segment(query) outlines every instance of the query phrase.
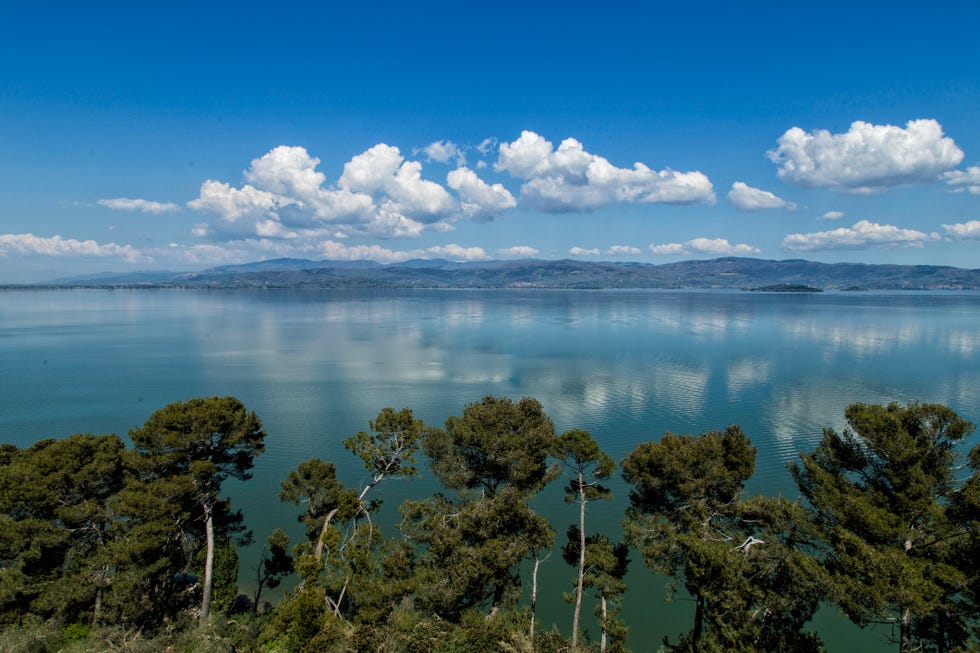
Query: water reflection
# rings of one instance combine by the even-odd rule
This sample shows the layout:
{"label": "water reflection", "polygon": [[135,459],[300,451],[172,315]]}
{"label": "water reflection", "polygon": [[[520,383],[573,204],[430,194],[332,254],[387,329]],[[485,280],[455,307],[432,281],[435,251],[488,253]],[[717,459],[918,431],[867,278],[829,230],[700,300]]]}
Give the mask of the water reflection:
{"label": "water reflection", "polygon": [[[83,432],[123,434],[164,404],[198,395],[234,394],[261,416],[270,435],[251,482],[230,486],[259,540],[275,526],[289,526],[294,516],[276,500],[279,480],[300,461],[313,456],[334,460],[343,481],[355,485],[364,473],[360,462],[342,448],[341,439],[363,428],[383,406],[411,406],[429,424],[439,424],[485,394],[538,397],[560,430],[584,427],[618,461],[640,441],[658,438],[664,432],[697,433],[739,422],[759,450],[751,492],[793,492],[785,464],[816,445],[824,427],[842,428],[843,410],[850,402],[928,401],[946,403],[973,422],[980,418],[980,330],[980,295],[947,293],[916,295],[835,294],[778,296],[749,293],[480,291],[418,292],[122,292],[11,292],[1,296],[0,335],[5,372],[0,400],[0,441],[24,446],[40,438]],[[383,489],[388,511],[412,493],[424,494],[435,489],[431,478]],[[617,500],[603,506],[595,523],[615,529],[625,506],[625,488],[614,478]]]}

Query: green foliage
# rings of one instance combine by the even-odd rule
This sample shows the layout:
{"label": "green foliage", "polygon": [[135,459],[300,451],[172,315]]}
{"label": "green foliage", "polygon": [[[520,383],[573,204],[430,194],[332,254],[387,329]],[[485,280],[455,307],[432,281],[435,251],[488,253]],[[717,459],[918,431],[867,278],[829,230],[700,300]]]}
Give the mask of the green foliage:
{"label": "green foliage", "polygon": [[[241,519],[227,519],[224,524],[216,523],[219,513],[233,514],[226,510],[227,502],[220,498],[221,484],[229,477],[247,481],[256,456],[264,451],[265,432],[258,417],[234,397],[193,398],[185,402],[176,402],[154,412],[142,427],[129,431],[140,459],[138,479],[145,486],[155,486],[157,480],[166,479],[184,492],[181,503],[203,521],[206,550],[202,580],[201,621],[207,621],[212,600],[214,553],[217,534],[228,534],[230,525]],[[186,536],[187,529],[175,524],[177,536]]]}
{"label": "green foliage", "polygon": [[610,499],[612,495],[608,488],[599,483],[610,477],[615,468],[615,461],[599,448],[598,444],[587,431],[575,429],[566,432],[556,439],[553,455],[566,466],[570,476],[570,481],[565,491],[566,501],[589,501],[599,499]]}
{"label": "green foliage", "polygon": [[[224,612],[230,612],[238,595],[238,583],[239,559],[237,547],[227,535],[220,535],[215,548],[213,601],[217,610]],[[199,578],[203,578],[206,550],[202,548],[197,551],[193,563],[193,573]]]}
{"label": "green foliage", "polygon": [[101,596],[110,580],[112,564],[106,548],[116,536],[112,526],[117,517],[111,502],[122,488],[125,453],[122,441],[114,435],[97,436],[81,434],[58,440],[43,440],[23,451],[7,446],[4,455],[8,463],[0,467],[0,577],[0,622],[8,621],[28,604],[35,613],[47,617],[54,616],[67,620],[92,619]]}
{"label": "green foliage", "polygon": [[423,444],[434,472],[444,486],[462,492],[456,501],[440,495],[425,500],[404,503],[402,531],[426,547],[418,566],[419,600],[426,608],[451,619],[458,619],[467,609],[488,606],[492,615],[515,603],[520,593],[520,563],[553,544],[554,533],[547,521],[528,507],[528,498],[556,477],[556,470],[550,470],[546,461],[556,442],[553,424],[538,401],[526,397],[515,403],[509,399],[487,396],[480,402],[465,406],[462,416],[450,416],[443,429],[429,429]]}
{"label": "green foliage", "polygon": [[462,416],[452,416],[447,419],[444,430],[434,429],[428,432],[425,439],[424,450],[431,460],[432,470],[444,486],[457,490],[481,488],[490,496],[504,486],[513,487],[523,492],[535,492],[555,477],[547,468],[547,458],[555,443],[554,426],[537,400],[526,396],[516,403],[509,399],[486,396],[483,400],[466,406]]}
{"label": "green foliage", "polygon": [[853,404],[844,411],[848,426],[841,434],[827,428],[819,447],[790,468],[811,509],[820,534],[837,604],[855,623],[889,622],[898,624],[900,651],[911,651],[917,642],[945,650],[967,642],[969,628],[977,622],[976,600],[971,600],[971,581],[975,587],[976,559],[968,560],[963,555],[976,540],[975,522],[969,521],[975,475],[959,488],[954,472],[960,457],[955,446],[975,428],[947,407],[935,404],[879,405]]}
{"label": "green foliage", "polygon": [[176,402],[154,412],[142,427],[130,431],[129,435],[144,463],[142,472],[149,477],[190,477],[200,496],[210,499],[216,497],[224,480],[231,477],[241,480],[248,480],[255,457],[263,452],[265,432],[259,419],[254,412],[248,411],[240,401],[232,397],[193,398],[185,402]]}
{"label": "green foliage", "polygon": [[289,552],[290,545],[289,538],[282,530],[277,528],[268,538],[255,570],[256,574],[257,587],[252,600],[252,613],[253,617],[257,614],[260,608],[261,595],[264,588],[274,589],[282,582],[283,578],[293,571],[293,559]]}
{"label": "green foliage", "polygon": [[78,640],[87,638],[90,636],[92,628],[89,624],[72,623],[64,628],[63,633],[66,640]]}
{"label": "green foliage", "polygon": [[372,476],[372,486],[387,477],[414,476],[418,474],[415,464],[415,454],[418,450],[425,426],[421,420],[415,419],[411,409],[405,408],[397,412],[390,408],[384,408],[369,424],[372,433],[360,432],[344,440],[344,446],[360,458]]}
{"label": "green foliage", "polygon": [[648,567],[677,579],[695,599],[694,626],[676,644],[664,643],[674,650],[746,650],[758,647],[776,651],[815,642],[800,629],[812,617],[823,594],[822,574],[805,549],[805,515],[793,504],[781,499],[763,503],[742,500],[743,483],[753,474],[755,449],[738,426],[730,426],[724,431],[714,431],[697,437],[666,434],[659,442],[640,443],[622,462],[623,476],[633,487],[625,525],[628,539],[641,550]]}
{"label": "green foliage", "polygon": [[[472,652],[545,653],[569,652],[569,642],[554,632],[525,633],[533,613],[519,607],[522,565],[554,545],[554,530],[527,502],[561,471],[547,462],[552,455],[567,469],[566,500],[580,504],[579,524],[569,528],[563,558],[581,569],[574,600],[589,592],[602,629],[601,641],[582,648],[624,652],[627,629],[620,616],[630,549],[600,533],[585,536],[586,504],[612,496],[605,484],[615,466],[587,431],[571,430],[558,437],[538,401],[487,397],[446,420],[445,429],[428,429],[408,410],[383,409],[365,431],[345,440],[345,446],[361,459],[371,479],[357,491],[338,482],[334,464],[314,458],[302,463],[282,482],[281,500],[302,505],[307,537],[290,553],[290,539],[278,528],[270,536],[256,570],[256,609],[263,588],[275,587],[294,569],[302,580],[270,614],[219,616],[195,624],[204,607],[204,569],[211,567],[213,601],[226,612],[237,596],[238,547],[250,541],[240,515],[220,493],[226,478],[246,479],[266,436],[258,419],[233,398],[196,399],[164,407],[133,433],[133,451],[115,436],[76,435],[23,448],[0,444],[0,651],[276,651]],[[623,476],[631,486],[625,533],[650,568],[673,577],[695,600],[694,626],[664,646],[677,651],[819,651],[820,640],[803,629],[828,595],[858,623],[888,620],[899,625],[903,651],[965,651],[979,644],[980,447],[974,447],[964,465],[957,446],[974,428],[946,407],[931,404],[887,407],[856,404],[847,409],[848,428],[840,435],[828,429],[818,449],[791,467],[806,504],[775,497],[742,497],[743,484],[754,472],[755,449],[737,426],[695,437],[667,434],[658,442],[641,443],[622,461]],[[372,517],[380,502],[365,502],[367,492],[386,478],[417,475],[415,456],[422,445],[438,478],[453,493],[402,504],[402,539],[386,539]],[[209,564],[206,541],[216,544]]]}
{"label": "green foliage", "polygon": [[[611,641],[608,650],[614,653],[626,650],[625,645],[628,629],[625,623],[619,616],[622,605],[622,597],[628,588],[624,580],[629,564],[629,546],[624,542],[614,543],[606,535],[597,534],[585,537],[585,551],[582,581],[582,589],[592,590],[597,601],[595,613],[603,633]],[[566,563],[572,566],[578,566],[580,562],[581,544],[581,533],[578,526],[573,525],[568,527],[566,544],[562,547],[562,556]],[[567,595],[565,599],[570,602],[575,599],[575,595]]]}
{"label": "green foliage", "polygon": [[286,479],[281,482],[280,501],[306,505],[306,509],[298,518],[306,525],[309,541],[316,543],[327,517],[332,511],[340,519],[350,519],[355,515],[358,505],[356,492],[346,488],[336,478],[336,469],[334,463],[312,458],[299,464],[295,470],[290,471]]}
{"label": "green foliage", "polygon": [[[572,430],[562,434],[556,441],[553,453],[568,470],[569,482],[565,490],[565,501],[579,503],[579,524],[568,531],[570,538],[574,535],[577,539],[566,546],[563,554],[569,564],[578,567],[572,629],[572,650],[577,649],[580,616],[584,590],[592,586],[596,578],[586,571],[589,547],[586,535],[586,504],[591,501],[611,498],[611,491],[600,483],[611,475],[615,467],[613,459],[602,451],[588,432],[581,430]],[[600,592],[603,633],[605,637],[607,621],[606,606],[608,596]],[[593,553],[593,557],[600,554],[597,548]],[[567,557],[574,552],[574,560]]]}
{"label": "green foliage", "polygon": [[404,517],[403,532],[426,547],[419,570],[418,585],[418,600],[426,608],[449,619],[456,619],[468,609],[489,606],[493,612],[514,604],[520,595],[520,563],[535,553],[550,547],[553,543],[554,533],[547,521],[528,507],[525,497],[516,488],[504,488],[494,495],[475,500],[454,502],[440,496],[423,501],[403,503],[402,510]]}

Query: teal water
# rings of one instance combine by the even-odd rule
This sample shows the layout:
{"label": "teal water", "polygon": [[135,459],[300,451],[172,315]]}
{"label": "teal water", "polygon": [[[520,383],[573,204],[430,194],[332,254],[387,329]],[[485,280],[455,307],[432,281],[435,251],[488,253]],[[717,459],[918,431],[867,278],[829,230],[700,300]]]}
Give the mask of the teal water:
{"label": "teal water", "polygon": [[[340,478],[352,486],[364,479],[359,464],[339,443],[387,406],[409,406],[424,420],[435,425],[485,394],[537,397],[560,429],[585,428],[618,460],[640,442],[669,431],[695,433],[739,423],[760,451],[749,491],[796,495],[785,464],[816,445],[825,426],[841,428],[844,408],[852,402],[940,402],[976,422],[980,408],[980,293],[860,293],[770,294],[732,292],[542,291],[188,291],[28,290],[0,292],[0,441],[25,446],[43,437],[61,437],[77,432],[124,434],[166,403],[204,395],[235,395],[260,415],[268,431],[267,450],[257,461],[252,481],[227,487],[260,541],[277,525],[296,530],[292,508],[278,503],[278,481],[300,461],[315,456],[336,461]],[[625,613],[634,630],[631,643],[636,650],[652,649],[662,636],[689,628],[691,608],[684,600],[663,606],[662,585],[635,559]],[[542,617],[566,630],[569,610],[560,600],[573,574],[556,553],[542,569]],[[858,641],[873,648],[883,635],[856,630],[833,615],[823,616],[821,630],[831,650],[844,650]],[[390,524],[402,499],[429,494],[436,486],[424,478],[380,486]],[[590,507],[590,529],[617,531],[626,499],[623,486],[616,484],[617,501]],[[575,520],[574,508],[563,505],[557,484],[535,504],[559,529]],[[250,558],[246,556],[241,582],[248,584]]]}

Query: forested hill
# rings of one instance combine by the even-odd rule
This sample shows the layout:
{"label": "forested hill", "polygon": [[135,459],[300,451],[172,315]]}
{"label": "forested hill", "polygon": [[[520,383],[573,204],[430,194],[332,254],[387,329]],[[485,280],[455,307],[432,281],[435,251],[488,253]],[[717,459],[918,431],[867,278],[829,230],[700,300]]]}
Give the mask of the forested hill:
{"label": "forested hill", "polygon": [[817,288],[851,290],[950,289],[980,289],[980,269],[965,269],[943,266],[839,263],[831,264],[796,259],[780,261],[733,257],[709,260],[695,260],[664,264],[540,260],[455,262],[443,260],[416,260],[388,265],[367,261],[315,261],[299,259],[281,259],[214,268],[195,273],[159,273],[107,274],[71,279],[62,279],[42,285],[88,287],[123,286],[235,288],[242,287],[307,288],[372,287],[407,288],[515,288],[524,287],[586,289],[597,288],[653,288],[745,289],[779,285],[803,285]]}

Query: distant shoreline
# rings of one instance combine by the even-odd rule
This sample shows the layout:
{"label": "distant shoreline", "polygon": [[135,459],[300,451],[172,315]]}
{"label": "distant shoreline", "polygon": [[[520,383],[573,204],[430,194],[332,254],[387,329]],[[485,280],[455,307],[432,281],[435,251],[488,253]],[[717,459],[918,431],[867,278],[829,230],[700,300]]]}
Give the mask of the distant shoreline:
{"label": "distant shoreline", "polygon": [[544,289],[607,290],[612,289],[667,290],[691,289],[750,290],[769,292],[867,291],[884,290],[980,290],[980,271],[943,266],[837,263],[829,264],[796,259],[783,261],[730,257],[709,260],[695,260],[663,264],[543,260],[456,262],[444,260],[419,260],[387,265],[369,261],[314,261],[299,259],[281,259],[214,268],[193,273],[154,272],[110,273],[52,280],[34,284],[2,284],[0,289],[43,288],[153,289],[166,288],[199,289],[441,289]]}

